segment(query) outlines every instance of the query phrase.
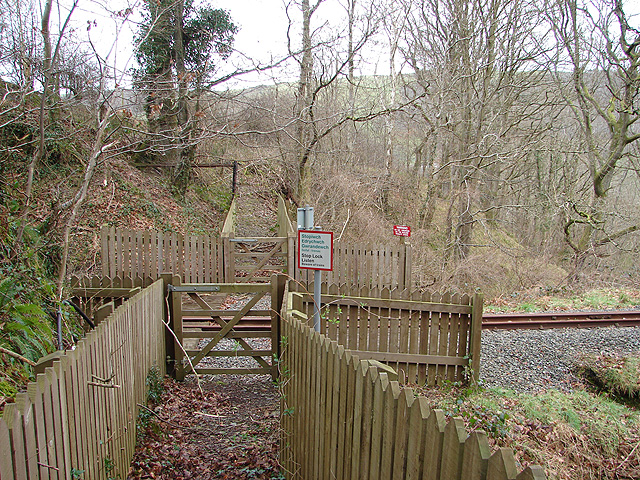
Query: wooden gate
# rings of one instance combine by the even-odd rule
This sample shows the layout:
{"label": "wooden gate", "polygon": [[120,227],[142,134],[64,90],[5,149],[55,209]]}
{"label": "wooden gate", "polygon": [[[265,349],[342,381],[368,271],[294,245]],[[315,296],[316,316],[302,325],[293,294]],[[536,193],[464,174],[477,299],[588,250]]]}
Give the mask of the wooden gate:
{"label": "wooden gate", "polygon": [[[277,366],[272,357],[277,354],[279,331],[278,313],[282,299],[281,291],[284,287],[284,278],[273,275],[270,283],[200,284],[181,284],[179,276],[174,277],[169,287],[170,297],[171,326],[176,335],[173,355],[176,362],[176,378],[183,379],[185,375],[194,371],[199,374],[271,374],[275,379]],[[215,360],[227,357],[251,357],[256,365],[238,367],[217,365]],[[271,342],[264,348],[257,348],[251,345],[252,339],[269,338]],[[220,345],[223,340],[231,341],[234,348],[221,349]]]}
{"label": "wooden gate", "polygon": [[288,273],[289,269],[293,271],[291,266],[295,265],[294,252],[295,254],[294,236],[237,238],[232,235],[223,235],[223,241],[225,256],[225,278],[227,282],[269,282],[273,273]]}

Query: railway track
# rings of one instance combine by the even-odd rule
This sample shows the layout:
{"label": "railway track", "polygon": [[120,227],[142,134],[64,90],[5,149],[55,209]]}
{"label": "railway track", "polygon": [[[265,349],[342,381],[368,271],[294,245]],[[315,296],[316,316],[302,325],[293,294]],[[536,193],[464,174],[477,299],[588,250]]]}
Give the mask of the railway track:
{"label": "railway track", "polygon": [[501,329],[538,329],[561,328],[583,328],[613,326],[640,326],[640,310],[630,311],[605,311],[571,312],[525,313],[492,314],[484,313],[482,328],[488,330]]}
{"label": "railway track", "polygon": [[[486,312],[483,316],[483,329],[487,330],[506,329],[539,329],[562,328],[586,328],[612,326],[640,326],[640,309],[630,311],[600,311],[578,312],[522,313],[492,314]],[[259,331],[270,331],[270,320],[262,317],[244,317],[234,329],[238,331],[246,330]],[[220,325],[209,318],[184,318],[185,327],[207,331],[220,331]]]}

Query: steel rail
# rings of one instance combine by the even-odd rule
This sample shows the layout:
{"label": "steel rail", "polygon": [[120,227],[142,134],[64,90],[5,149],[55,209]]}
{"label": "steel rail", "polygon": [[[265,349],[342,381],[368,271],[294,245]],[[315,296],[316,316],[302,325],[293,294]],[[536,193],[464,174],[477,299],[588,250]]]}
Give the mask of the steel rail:
{"label": "steel rail", "polygon": [[539,329],[562,328],[589,328],[611,326],[640,326],[640,310],[630,311],[612,311],[560,312],[526,313],[484,314],[482,328],[486,330],[505,329]]}
{"label": "steel rail", "polygon": [[[540,329],[563,328],[590,328],[612,326],[625,327],[640,326],[640,309],[630,311],[606,311],[566,312],[562,311],[538,313],[503,313],[499,314],[487,313],[483,315],[482,329],[487,330],[512,329]],[[238,330],[271,330],[271,320],[263,317],[244,317],[234,328]],[[198,329],[205,331],[215,331],[221,329],[220,325],[210,318],[184,317],[185,328]]]}

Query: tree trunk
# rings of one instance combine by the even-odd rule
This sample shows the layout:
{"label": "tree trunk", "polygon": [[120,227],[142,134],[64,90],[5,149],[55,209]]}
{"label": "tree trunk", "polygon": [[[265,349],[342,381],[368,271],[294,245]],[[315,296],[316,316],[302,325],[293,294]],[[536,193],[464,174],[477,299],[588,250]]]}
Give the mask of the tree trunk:
{"label": "tree trunk", "polygon": [[310,26],[312,16],[320,2],[318,2],[312,9],[309,0],[302,0],[301,4],[303,21],[302,38],[302,51],[303,55],[300,64],[300,74],[298,88],[298,93],[294,113],[297,120],[296,133],[296,139],[297,143],[296,148],[298,163],[298,176],[296,188],[298,196],[303,203],[306,199],[305,187],[306,179],[306,171],[308,166],[309,154],[307,147],[309,140],[311,125],[310,111],[313,95],[311,85],[313,74],[313,57]]}
{"label": "tree trunk", "polygon": [[192,161],[191,130],[188,100],[188,73],[185,67],[185,54],[183,32],[184,10],[184,0],[178,0],[175,5],[176,10],[175,19],[175,55],[178,90],[176,121],[176,164],[174,168],[172,181],[175,191],[183,198],[191,181],[192,169]]}

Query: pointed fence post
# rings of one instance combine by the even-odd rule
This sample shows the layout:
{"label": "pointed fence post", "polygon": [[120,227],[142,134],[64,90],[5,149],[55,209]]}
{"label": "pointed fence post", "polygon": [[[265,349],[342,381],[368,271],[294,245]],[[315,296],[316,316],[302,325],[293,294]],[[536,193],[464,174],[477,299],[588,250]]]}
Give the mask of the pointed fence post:
{"label": "pointed fence post", "polygon": [[471,358],[470,361],[474,381],[477,382],[479,378],[480,368],[481,338],[483,310],[483,294],[476,293],[473,297],[471,324],[470,353]]}

